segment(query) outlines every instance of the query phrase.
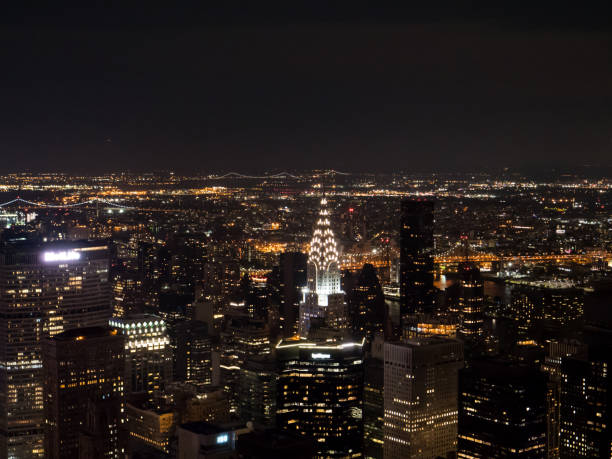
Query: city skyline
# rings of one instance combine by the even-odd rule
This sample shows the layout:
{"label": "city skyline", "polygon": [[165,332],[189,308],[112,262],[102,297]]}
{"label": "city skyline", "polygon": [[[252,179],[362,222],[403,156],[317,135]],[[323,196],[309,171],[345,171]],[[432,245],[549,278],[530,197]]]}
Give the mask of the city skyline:
{"label": "city skyline", "polygon": [[607,5],[510,3],[475,1],[384,5],[361,1],[270,4],[245,1],[171,5],[7,5],[0,16],[0,100],[0,459],[473,459],[477,458],[566,459],[611,457],[612,447],[612,285],[612,9]]}

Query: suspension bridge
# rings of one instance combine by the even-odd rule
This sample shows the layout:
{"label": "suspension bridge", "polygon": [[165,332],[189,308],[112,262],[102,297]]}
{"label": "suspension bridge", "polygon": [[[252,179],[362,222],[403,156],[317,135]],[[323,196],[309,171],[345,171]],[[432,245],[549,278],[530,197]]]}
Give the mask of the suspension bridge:
{"label": "suspension bridge", "polygon": [[136,207],[128,206],[99,198],[95,198],[75,203],[63,204],[56,204],[30,201],[19,197],[6,202],[0,203],[0,208],[6,207],[14,204],[17,205],[24,205],[33,206],[39,208],[59,209],[81,207],[91,204],[102,204],[122,209],[134,209]]}

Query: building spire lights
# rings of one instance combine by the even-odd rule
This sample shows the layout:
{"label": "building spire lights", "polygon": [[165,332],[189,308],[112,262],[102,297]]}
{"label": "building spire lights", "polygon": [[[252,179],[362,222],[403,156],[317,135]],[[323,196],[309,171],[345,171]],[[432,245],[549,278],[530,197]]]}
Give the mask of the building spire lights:
{"label": "building spire lights", "polygon": [[316,224],[310,244],[309,257],[308,262],[314,265],[317,272],[328,272],[334,269],[338,269],[339,261],[337,245],[329,218],[329,211],[327,207],[327,198],[321,199],[321,208],[319,212],[319,217]]}

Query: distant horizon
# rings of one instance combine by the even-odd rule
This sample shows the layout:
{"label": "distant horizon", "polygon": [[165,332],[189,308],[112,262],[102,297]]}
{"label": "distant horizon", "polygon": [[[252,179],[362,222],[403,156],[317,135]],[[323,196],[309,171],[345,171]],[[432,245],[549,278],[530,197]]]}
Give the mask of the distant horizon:
{"label": "distant horizon", "polygon": [[449,175],[457,174],[462,175],[492,175],[519,174],[528,176],[535,175],[586,175],[606,177],[612,177],[612,161],[608,164],[570,164],[544,167],[536,165],[497,167],[474,169],[425,169],[365,170],[346,169],[327,167],[291,167],[284,168],[280,167],[255,169],[249,168],[229,168],[199,169],[193,168],[189,171],[185,169],[168,167],[144,169],[129,168],[121,169],[122,168],[95,171],[51,169],[28,169],[5,171],[0,171],[0,176],[27,174],[42,175],[46,174],[70,176],[79,175],[92,177],[117,174],[152,175],[174,174],[186,177],[208,176],[213,175],[218,176],[235,174],[249,176],[253,178],[272,178],[276,175],[287,174],[309,174],[319,172],[341,175],[428,175],[432,174]]}

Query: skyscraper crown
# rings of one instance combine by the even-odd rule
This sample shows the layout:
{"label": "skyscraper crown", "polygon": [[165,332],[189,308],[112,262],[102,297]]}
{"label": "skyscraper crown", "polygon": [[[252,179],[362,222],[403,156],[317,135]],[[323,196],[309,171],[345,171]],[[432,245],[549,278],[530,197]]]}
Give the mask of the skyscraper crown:
{"label": "skyscraper crown", "polygon": [[329,211],[327,207],[327,201],[325,197],[321,201],[321,207],[310,244],[309,257],[308,262],[313,264],[318,272],[323,272],[328,271],[333,268],[338,269],[339,260],[337,246],[333,231],[330,226]]}

